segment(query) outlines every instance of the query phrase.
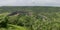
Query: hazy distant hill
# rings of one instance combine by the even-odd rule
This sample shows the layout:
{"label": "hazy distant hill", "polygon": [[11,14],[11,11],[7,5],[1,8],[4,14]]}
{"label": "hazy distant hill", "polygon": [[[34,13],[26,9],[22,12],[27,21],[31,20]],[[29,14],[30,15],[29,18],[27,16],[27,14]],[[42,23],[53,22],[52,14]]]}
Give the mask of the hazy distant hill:
{"label": "hazy distant hill", "polygon": [[24,10],[22,9],[27,10],[32,10],[34,12],[39,12],[37,13],[42,12],[60,12],[60,7],[55,7],[43,6],[4,6],[0,7],[0,13],[7,12],[12,12],[18,10]]}

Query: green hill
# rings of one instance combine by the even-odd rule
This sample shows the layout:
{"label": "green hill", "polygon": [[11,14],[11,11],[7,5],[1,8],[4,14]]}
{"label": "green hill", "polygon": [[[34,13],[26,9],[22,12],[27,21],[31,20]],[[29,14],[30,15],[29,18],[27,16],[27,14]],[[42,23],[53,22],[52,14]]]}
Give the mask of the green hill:
{"label": "green hill", "polygon": [[[2,6],[4,7],[0,7],[0,12],[1,10],[0,14],[1,12],[0,17],[0,23],[3,22],[7,22],[5,21],[8,20],[7,23],[7,27],[9,28],[4,27],[6,28],[2,28],[2,27],[0,29],[3,30],[60,30],[60,7],[54,7],[40,6]],[[18,15],[14,16],[8,16],[10,17],[6,19],[5,16],[6,18],[7,14],[11,13],[9,12],[17,11],[18,10],[23,10],[32,11],[33,12],[32,16],[25,15],[17,16]],[[0,24],[0,25],[1,26],[3,25]]]}

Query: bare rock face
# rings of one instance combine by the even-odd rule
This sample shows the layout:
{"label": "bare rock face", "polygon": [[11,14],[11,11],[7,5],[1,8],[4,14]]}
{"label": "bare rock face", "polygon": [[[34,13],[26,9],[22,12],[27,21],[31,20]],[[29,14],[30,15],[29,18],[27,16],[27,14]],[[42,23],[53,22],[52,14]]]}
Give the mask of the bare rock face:
{"label": "bare rock face", "polygon": [[10,16],[17,14],[17,12],[13,12],[9,14],[7,15]]}
{"label": "bare rock face", "polygon": [[17,14],[22,15],[22,14],[31,16],[32,14],[32,12],[26,11],[16,11],[11,13],[7,15],[10,16],[12,16]]}

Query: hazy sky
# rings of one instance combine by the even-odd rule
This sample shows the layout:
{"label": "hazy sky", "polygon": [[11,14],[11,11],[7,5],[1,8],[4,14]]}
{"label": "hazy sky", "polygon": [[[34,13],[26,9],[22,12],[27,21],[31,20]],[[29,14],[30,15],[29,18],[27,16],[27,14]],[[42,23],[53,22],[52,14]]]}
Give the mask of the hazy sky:
{"label": "hazy sky", "polygon": [[0,0],[0,6],[60,6],[60,0]]}

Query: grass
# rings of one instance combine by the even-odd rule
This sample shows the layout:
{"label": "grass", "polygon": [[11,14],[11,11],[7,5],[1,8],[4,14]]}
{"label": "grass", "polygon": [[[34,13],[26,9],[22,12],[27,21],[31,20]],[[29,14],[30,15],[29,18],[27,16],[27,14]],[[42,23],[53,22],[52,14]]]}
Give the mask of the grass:
{"label": "grass", "polygon": [[0,30],[28,30],[28,28],[15,25],[9,24],[8,23],[8,28],[0,28]]}
{"label": "grass", "polygon": [[[30,29],[26,27],[20,26],[9,24],[8,24],[7,28],[0,28],[0,30],[30,30]],[[0,20],[1,18],[0,22],[0,24],[2,20],[6,20],[3,18],[6,17],[7,14],[10,14],[8,13],[3,13],[1,14],[0,15]],[[13,18],[15,17],[11,17]],[[15,19],[13,19],[13,20],[14,20]]]}

